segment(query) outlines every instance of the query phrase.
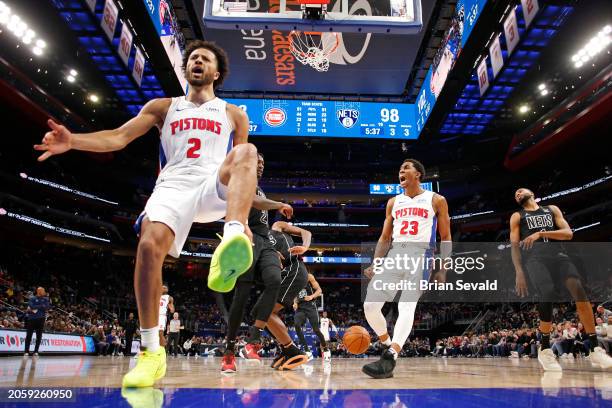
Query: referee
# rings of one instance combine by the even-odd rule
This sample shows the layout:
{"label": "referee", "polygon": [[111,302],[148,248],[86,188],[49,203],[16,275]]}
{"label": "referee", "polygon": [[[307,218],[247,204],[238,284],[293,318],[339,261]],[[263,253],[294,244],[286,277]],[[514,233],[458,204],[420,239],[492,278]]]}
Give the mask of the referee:
{"label": "referee", "polygon": [[50,301],[43,287],[38,287],[36,290],[36,295],[31,297],[29,300],[26,312],[26,335],[24,356],[29,356],[29,350],[33,332],[36,331],[36,340],[34,352],[34,356],[38,356],[38,353],[41,342],[47,311],[50,307]]}

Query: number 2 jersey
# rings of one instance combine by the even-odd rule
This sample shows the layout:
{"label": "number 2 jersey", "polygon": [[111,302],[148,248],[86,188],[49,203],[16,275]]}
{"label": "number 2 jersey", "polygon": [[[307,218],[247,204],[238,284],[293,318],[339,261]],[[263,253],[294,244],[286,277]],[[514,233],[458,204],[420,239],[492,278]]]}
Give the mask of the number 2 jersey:
{"label": "number 2 jersey", "polygon": [[433,201],[434,193],[426,190],[420,194],[412,198],[404,194],[397,195],[392,209],[393,225],[393,232],[392,236],[393,242],[404,242],[424,244],[425,247],[434,247],[436,240],[436,232],[437,220],[433,206]]}
{"label": "number 2 jersey", "polygon": [[160,169],[158,180],[166,180],[189,175],[200,176],[207,176],[212,174],[218,169],[233,146],[233,126],[227,113],[227,102],[219,98],[215,98],[199,106],[186,100],[185,96],[173,97],[160,133],[160,149],[159,153]]}

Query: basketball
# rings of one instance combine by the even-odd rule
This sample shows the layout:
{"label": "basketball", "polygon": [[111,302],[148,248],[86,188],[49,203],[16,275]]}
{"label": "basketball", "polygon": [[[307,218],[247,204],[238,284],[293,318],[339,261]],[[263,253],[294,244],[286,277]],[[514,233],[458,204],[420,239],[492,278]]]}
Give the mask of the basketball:
{"label": "basketball", "polygon": [[351,326],[345,333],[343,337],[343,343],[349,353],[357,355],[362,354],[369,348],[371,339],[369,334],[365,328],[361,326]]}

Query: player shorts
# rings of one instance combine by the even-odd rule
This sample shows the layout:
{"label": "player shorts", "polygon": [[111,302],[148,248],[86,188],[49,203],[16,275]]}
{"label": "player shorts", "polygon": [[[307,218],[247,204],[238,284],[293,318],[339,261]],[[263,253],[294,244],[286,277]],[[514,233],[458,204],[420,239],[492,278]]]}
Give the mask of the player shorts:
{"label": "player shorts", "polygon": [[166,328],[167,320],[167,316],[165,315],[159,315],[158,328],[159,331],[165,332]]}
{"label": "player shorts", "polygon": [[328,342],[330,341],[330,337],[329,330],[322,330],[322,333],[325,341]]}
{"label": "player shorts", "polygon": [[399,302],[417,302],[422,295],[421,282],[429,280],[431,269],[431,263],[427,263],[427,259],[432,259],[432,251],[418,244],[410,243],[395,243],[379,266],[374,265],[374,275],[368,284],[365,302],[391,302],[395,300],[398,293],[400,293]]}
{"label": "player shorts", "polygon": [[281,273],[281,282],[278,299],[278,303],[282,304],[286,309],[290,310],[293,306],[293,302],[299,293],[306,285],[308,281],[308,273],[304,263],[300,261],[284,269]]}
{"label": "player shorts", "polygon": [[310,306],[303,307],[299,307],[295,312],[294,318],[294,322],[296,326],[303,326],[308,319],[314,332],[319,329],[319,314],[317,309],[315,305],[311,304]]}
{"label": "player shorts", "polygon": [[245,273],[238,278],[238,282],[263,282],[264,284],[270,279],[266,279],[271,275],[281,276],[282,265],[278,254],[267,237],[264,237],[258,234],[253,234],[253,262],[251,268]]}
{"label": "player shorts", "polygon": [[205,223],[217,221],[225,216],[226,210],[227,187],[219,181],[219,167],[211,175],[176,175],[166,178],[160,175],[154,190],[146,204],[144,211],[139,217],[135,226],[138,233],[142,219],[146,217],[152,222],[160,222],[168,226],[175,233],[174,241],[169,251],[169,255],[178,258],[189,233],[193,222]]}
{"label": "player shorts", "polygon": [[[542,302],[563,302],[573,300],[570,296],[565,287],[565,283],[568,278],[575,278],[580,280],[581,277],[575,265],[567,254],[563,253],[559,253],[555,256],[542,257],[536,256],[531,256],[525,262],[525,268],[530,281],[536,293]],[[574,299],[580,301],[585,301],[589,299]]]}

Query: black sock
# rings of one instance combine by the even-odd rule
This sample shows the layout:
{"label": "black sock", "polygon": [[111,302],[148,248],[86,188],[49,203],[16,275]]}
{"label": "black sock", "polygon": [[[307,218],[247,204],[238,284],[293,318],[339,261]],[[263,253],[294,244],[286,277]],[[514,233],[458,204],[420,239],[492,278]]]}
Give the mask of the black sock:
{"label": "black sock", "polygon": [[541,347],[542,350],[549,349],[550,347],[550,334],[544,334],[543,332],[542,336]]}
{"label": "black sock", "polygon": [[593,352],[594,350],[598,345],[597,335],[595,333],[593,334],[589,334],[590,351]]}

